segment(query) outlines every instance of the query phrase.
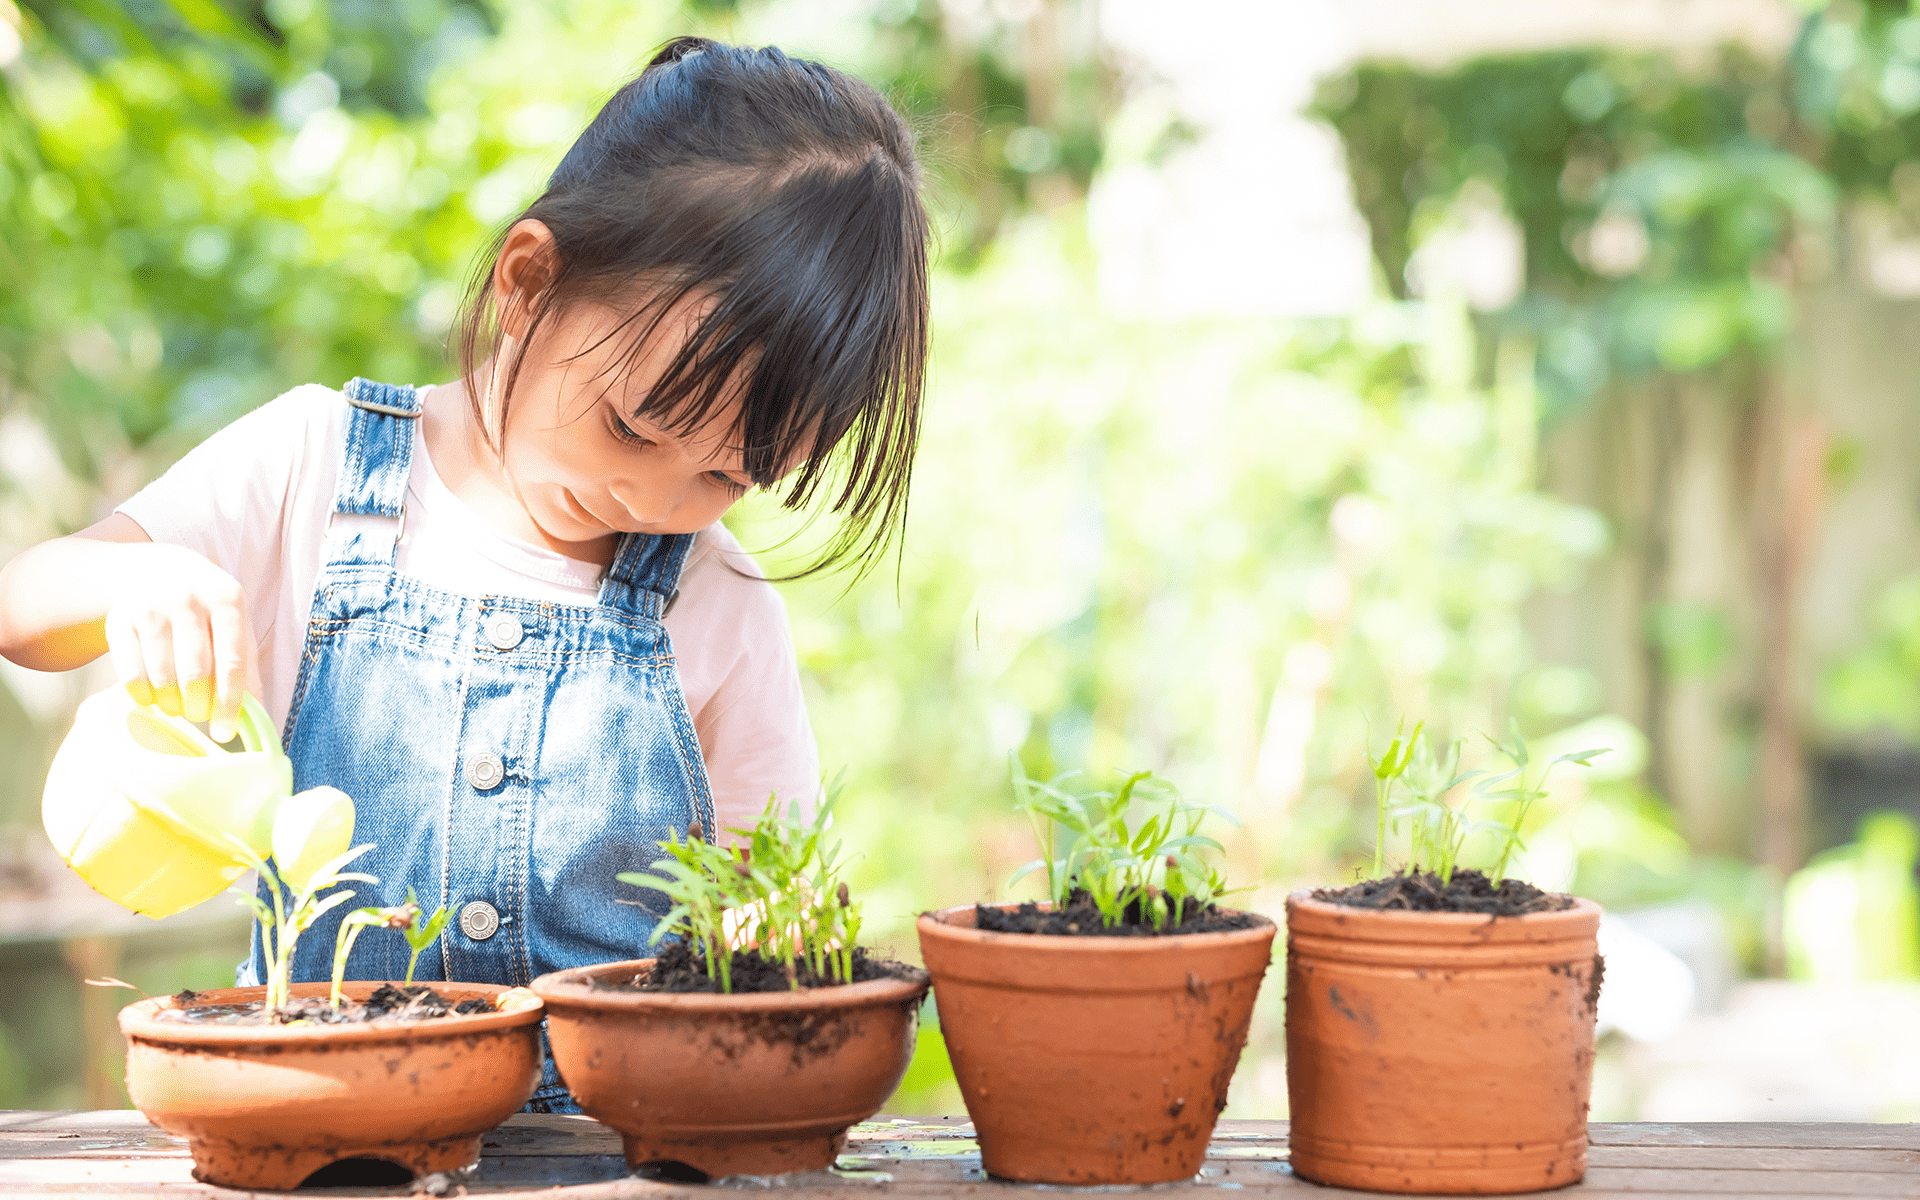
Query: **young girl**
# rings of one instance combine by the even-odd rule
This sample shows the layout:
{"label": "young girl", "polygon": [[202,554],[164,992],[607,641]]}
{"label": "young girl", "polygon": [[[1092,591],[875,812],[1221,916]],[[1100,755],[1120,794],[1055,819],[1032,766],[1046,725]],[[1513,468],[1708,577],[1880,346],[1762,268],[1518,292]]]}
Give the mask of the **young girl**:
{"label": "young girl", "polygon": [[[399,904],[408,890],[457,914],[420,977],[520,984],[545,971],[643,954],[663,901],[614,877],[646,866],[671,830],[714,836],[755,816],[770,796],[810,799],[819,773],[781,602],[718,520],[748,488],[782,486],[788,508],[821,497],[842,525],[822,562],[882,554],[902,515],[915,443],[927,333],[926,224],[908,129],[873,89],[833,69],[781,54],[679,38],[608,102],[483,261],[461,329],[462,379],[424,389],[367,382],[297,388],[219,432],[96,526],[23,552],[0,573],[0,653],[36,670],[72,669],[106,652],[133,695],[230,737],[242,690],[251,686],[281,726],[297,789],[334,784],[357,801],[356,841],[378,846],[354,866],[380,878],[355,903]],[[355,945],[348,978],[397,979],[406,969],[402,939],[366,937]],[[339,909],[300,940],[295,979],[327,979]],[[565,1110],[569,1099],[549,1069],[534,1110]],[[239,982],[258,982],[264,965],[257,938]]]}

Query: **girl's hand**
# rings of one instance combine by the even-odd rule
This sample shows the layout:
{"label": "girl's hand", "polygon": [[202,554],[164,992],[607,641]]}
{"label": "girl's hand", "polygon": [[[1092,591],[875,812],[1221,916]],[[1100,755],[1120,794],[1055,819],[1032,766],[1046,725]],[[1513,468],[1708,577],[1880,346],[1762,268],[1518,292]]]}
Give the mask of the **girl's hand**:
{"label": "girl's hand", "polygon": [[167,714],[209,723],[209,734],[217,743],[232,739],[247,683],[247,649],[251,642],[241,586],[233,576],[192,549],[151,542],[142,548],[141,570],[128,578],[107,607],[104,625],[107,648],[116,674],[137,703],[154,704]]}

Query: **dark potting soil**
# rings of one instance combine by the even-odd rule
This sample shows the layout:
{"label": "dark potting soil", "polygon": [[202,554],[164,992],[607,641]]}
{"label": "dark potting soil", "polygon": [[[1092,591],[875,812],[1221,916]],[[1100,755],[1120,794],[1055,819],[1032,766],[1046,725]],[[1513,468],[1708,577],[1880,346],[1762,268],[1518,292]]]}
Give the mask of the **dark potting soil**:
{"label": "dark potting soil", "polygon": [[1564,910],[1575,905],[1574,896],[1547,892],[1522,881],[1505,877],[1496,884],[1479,870],[1456,870],[1446,883],[1433,872],[1406,872],[1361,882],[1339,889],[1317,889],[1311,893],[1314,899],[1359,908],[1429,912],[1454,912],[1509,916]]}
{"label": "dark potting soil", "polygon": [[352,1024],[378,1022],[415,1022],[445,1017],[497,1011],[486,999],[471,998],[455,1003],[424,984],[404,988],[383,983],[364,1002],[343,998],[340,1008],[332,1008],[326,996],[298,998],[268,1015],[259,1001],[242,1004],[197,1004],[201,995],[186,989],[172,997],[177,1007],[156,1013],[158,1020],[235,1025],[284,1025],[302,1022],[317,1024]]}
{"label": "dark potting soil", "polygon": [[1148,937],[1239,930],[1255,927],[1260,919],[1255,914],[1225,910],[1186,899],[1180,902],[1176,920],[1160,928],[1149,923],[1137,902],[1123,909],[1121,924],[1108,928],[1089,893],[1077,888],[1070,892],[1066,907],[1048,911],[1029,901],[1012,910],[976,904],[976,928],[997,932],[1041,934],[1067,936]]}
{"label": "dark potting soil", "polygon": [[[709,973],[707,960],[684,942],[672,942],[659,952],[649,973],[620,980],[594,980],[591,986],[599,989],[675,993],[720,993],[720,979]],[[817,976],[805,962],[798,963],[796,974],[791,980],[782,964],[765,958],[756,950],[734,950],[729,966],[731,988],[734,993],[777,992],[790,991],[796,980],[803,989],[841,986],[840,979]],[[853,952],[852,983],[916,977],[918,969],[906,964],[870,955],[866,948],[856,947]]]}

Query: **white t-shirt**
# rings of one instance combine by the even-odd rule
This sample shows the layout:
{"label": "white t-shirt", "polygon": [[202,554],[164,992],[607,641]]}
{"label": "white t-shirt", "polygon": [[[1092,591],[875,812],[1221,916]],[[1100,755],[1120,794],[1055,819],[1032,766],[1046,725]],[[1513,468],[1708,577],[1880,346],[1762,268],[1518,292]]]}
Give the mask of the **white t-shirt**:
{"label": "white t-shirt", "polygon": [[[320,385],[297,387],[216,433],[119,508],[155,541],[190,547],[236,577],[243,588],[255,643],[254,690],[277,724],[284,728],[301,658],[351,409],[340,392]],[[818,762],[782,600],[728,531],[718,522],[699,532],[681,574],[678,599],[664,619],[703,756],[721,829],[750,826],[772,794],[810,803],[818,788]],[[590,606],[596,603],[603,569],[498,532],[451,493],[434,468],[417,420],[397,569],[443,591],[472,596],[503,595]]]}

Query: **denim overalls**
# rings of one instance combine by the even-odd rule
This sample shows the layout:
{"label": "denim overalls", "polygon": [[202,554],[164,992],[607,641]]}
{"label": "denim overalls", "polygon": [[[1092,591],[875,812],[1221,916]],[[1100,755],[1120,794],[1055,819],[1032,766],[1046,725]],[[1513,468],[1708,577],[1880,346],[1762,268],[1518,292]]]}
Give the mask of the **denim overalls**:
{"label": "denim overalls", "polygon": [[[503,596],[470,597],[436,590],[395,571],[420,392],[356,379],[344,389],[352,411],[305,647],[283,735],[298,790],[328,783],[349,793],[357,806],[354,842],[377,846],[346,869],[377,876],[300,936],[292,978],[328,980],[339,919],[355,906],[399,904],[411,884],[426,911],[445,904],[454,913],[437,946],[423,953],[415,979],[522,984],[553,969],[645,956],[665,897],[614,879],[662,856],[656,843],[698,821],[711,838],[716,824],[704,764],[662,620],[694,536],[624,535],[594,608]],[[410,949],[396,931],[363,930],[348,961],[346,979],[404,978]],[[574,1111],[549,1059],[533,1111]],[[265,966],[257,930],[241,983],[258,982]]]}

